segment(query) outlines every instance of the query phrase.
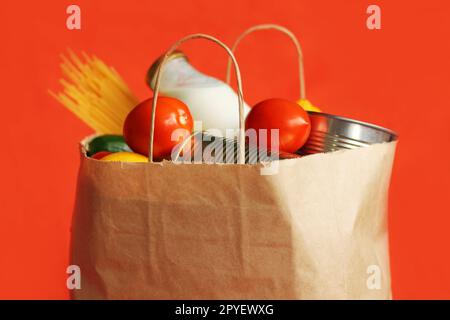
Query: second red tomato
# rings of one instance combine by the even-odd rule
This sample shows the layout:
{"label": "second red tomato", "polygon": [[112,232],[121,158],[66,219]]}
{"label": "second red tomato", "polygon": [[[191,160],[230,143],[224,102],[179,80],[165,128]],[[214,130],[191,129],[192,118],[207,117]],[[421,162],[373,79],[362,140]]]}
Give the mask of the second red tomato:
{"label": "second red tomato", "polygon": [[274,98],[265,100],[255,105],[251,110],[246,119],[246,129],[255,129],[258,139],[258,145],[261,146],[259,129],[267,129],[267,148],[271,150],[271,129],[279,129],[279,150],[281,151],[293,153],[302,147],[307,140],[311,129],[310,120],[306,111],[295,102],[283,99]]}

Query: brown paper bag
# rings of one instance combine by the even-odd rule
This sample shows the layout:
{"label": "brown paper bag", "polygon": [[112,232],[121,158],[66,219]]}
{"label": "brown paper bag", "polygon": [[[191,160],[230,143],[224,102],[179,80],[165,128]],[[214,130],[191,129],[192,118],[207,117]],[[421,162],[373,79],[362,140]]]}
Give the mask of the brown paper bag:
{"label": "brown paper bag", "polygon": [[[391,298],[387,227],[387,199],[390,176],[396,143],[391,142],[358,149],[313,155],[298,159],[276,161],[276,174],[262,175],[263,164],[177,164],[167,161],[159,163],[124,163],[104,162],[87,158],[82,148],[72,235],[71,263],[81,268],[81,289],[71,291],[75,299],[387,299]],[[238,83],[238,93],[242,93],[239,71],[235,64]],[[241,114],[243,107],[241,94],[239,94]],[[184,37],[179,43],[197,36]],[[156,84],[155,97],[159,94]]]}

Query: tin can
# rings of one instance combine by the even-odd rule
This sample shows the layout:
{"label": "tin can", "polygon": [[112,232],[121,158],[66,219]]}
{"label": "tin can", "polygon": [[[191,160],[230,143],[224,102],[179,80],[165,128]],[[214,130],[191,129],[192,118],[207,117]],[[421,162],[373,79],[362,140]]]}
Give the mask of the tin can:
{"label": "tin can", "polygon": [[398,139],[398,135],[394,131],[372,124],[347,118],[319,112],[308,112],[311,122],[311,131],[308,140],[302,148],[297,153],[303,155],[318,153],[330,152],[343,149],[352,149],[366,146],[377,143],[390,142]]}

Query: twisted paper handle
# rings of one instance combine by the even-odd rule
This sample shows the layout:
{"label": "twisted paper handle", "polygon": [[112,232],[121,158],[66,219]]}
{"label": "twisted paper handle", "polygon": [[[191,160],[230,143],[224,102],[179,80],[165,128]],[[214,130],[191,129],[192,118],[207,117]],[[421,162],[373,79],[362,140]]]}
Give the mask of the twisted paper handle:
{"label": "twisted paper handle", "polygon": [[[241,76],[238,64],[231,50],[221,41],[209,35],[199,33],[186,36],[175,43],[170,48],[164,55],[161,60],[161,62],[158,66],[156,71],[153,102],[152,103],[152,109],[150,129],[149,152],[149,157],[148,155],[149,162],[153,162],[153,155],[154,135],[155,127],[154,129],[157,101],[159,91],[161,76],[162,75],[161,71],[168,59],[168,58],[180,45],[189,40],[202,38],[213,42],[219,45],[224,49],[225,49],[229,56],[229,67],[233,62],[237,84],[237,91],[239,107],[239,133],[238,137],[239,141],[238,146],[238,164],[245,164],[245,133],[244,110],[244,101],[243,97]],[[227,72],[229,72],[228,68]]]}
{"label": "twisted paper handle", "polygon": [[[298,57],[299,76],[300,94],[300,99],[306,99],[306,93],[304,77],[303,54],[300,44],[298,40],[292,32],[285,27],[274,24],[262,24],[251,27],[242,33],[237,39],[231,49],[233,54],[241,41],[248,35],[256,31],[263,30],[268,30],[270,29],[277,30],[285,34],[291,39],[295,46],[297,51]],[[228,60],[226,75],[226,81],[229,85],[230,79],[231,59]]]}

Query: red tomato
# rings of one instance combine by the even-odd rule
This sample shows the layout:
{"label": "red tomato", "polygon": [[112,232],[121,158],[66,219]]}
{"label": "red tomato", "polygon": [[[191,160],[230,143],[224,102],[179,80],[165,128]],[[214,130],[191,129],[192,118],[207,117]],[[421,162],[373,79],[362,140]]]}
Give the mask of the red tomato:
{"label": "red tomato", "polygon": [[100,151],[91,156],[91,158],[93,158],[99,160],[108,155],[112,153],[111,152],[105,151]]}
{"label": "red tomato", "polygon": [[267,129],[267,148],[271,150],[271,133],[270,129],[279,129],[279,150],[286,152],[293,153],[302,147],[308,138],[311,128],[309,116],[306,111],[295,102],[283,99],[269,99],[258,103],[251,110],[246,119],[246,129],[255,129],[258,140],[258,145],[261,146],[259,129]]}
{"label": "red tomato", "polygon": [[[182,138],[172,141],[172,133],[177,129],[185,129],[190,133],[193,128],[193,119],[187,106],[181,101],[177,99],[168,97],[158,97],[155,119],[154,147],[153,156],[156,159],[161,159],[170,156],[172,149],[180,142]],[[124,124],[123,134],[126,142],[133,151],[147,156],[149,151],[149,146],[150,128],[152,105],[153,97],[142,102],[133,109],[128,115]]]}

